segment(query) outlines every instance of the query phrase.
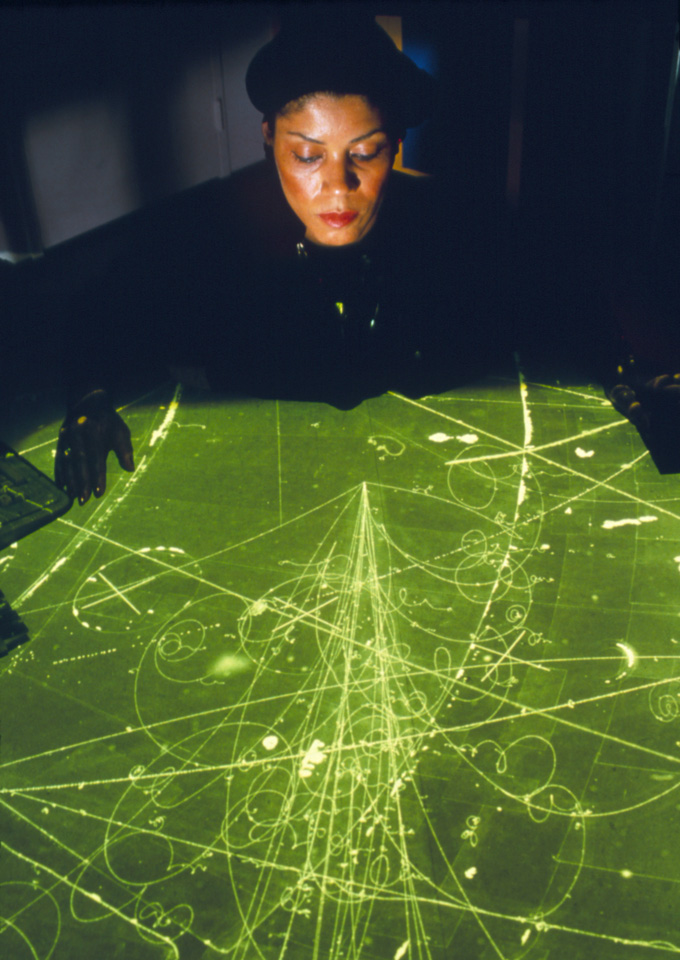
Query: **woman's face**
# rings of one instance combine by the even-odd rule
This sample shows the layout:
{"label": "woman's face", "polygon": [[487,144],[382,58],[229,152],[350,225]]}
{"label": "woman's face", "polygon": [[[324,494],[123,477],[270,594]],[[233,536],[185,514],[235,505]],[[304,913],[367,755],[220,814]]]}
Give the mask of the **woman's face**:
{"label": "woman's face", "polygon": [[333,246],[352,244],[366,236],[376,222],[396,150],[384,130],[381,114],[359,95],[334,96],[319,94],[305,101],[305,106],[277,115],[274,131],[264,122],[263,129],[266,142],[271,146],[283,191],[289,205],[306,228],[305,237],[314,243]]}

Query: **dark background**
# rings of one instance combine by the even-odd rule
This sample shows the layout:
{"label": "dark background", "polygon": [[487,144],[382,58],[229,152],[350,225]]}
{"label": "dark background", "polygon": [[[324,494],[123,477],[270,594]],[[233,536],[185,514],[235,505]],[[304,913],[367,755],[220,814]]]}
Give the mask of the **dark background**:
{"label": "dark background", "polygon": [[[439,93],[433,118],[405,141],[404,164],[437,175],[443,205],[459,198],[470,199],[490,218],[538,288],[549,287],[553,273],[576,278],[584,265],[619,292],[617,309],[641,349],[666,355],[680,305],[677,264],[680,253],[680,97],[674,96],[678,49],[678,3],[674,0],[461,0],[457,2],[368,4],[377,15],[401,17],[404,50],[437,76]],[[16,383],[37,366],[23,359],[25,342],[42,354],[41,377],[48,377],[62,327],[57,308],[65,291],[104,270],[112,240],[135,211],[215,177],[223,177],[261,158],[260,118],[244,96],[243,79],[251,55],[273,35],[281,11],[277,4],[123,4],[79,6],[5,6],[0,11],[0,245],[4,307],[3,383]],[[10,268],[5,261],[27,254],[44,255]]]}

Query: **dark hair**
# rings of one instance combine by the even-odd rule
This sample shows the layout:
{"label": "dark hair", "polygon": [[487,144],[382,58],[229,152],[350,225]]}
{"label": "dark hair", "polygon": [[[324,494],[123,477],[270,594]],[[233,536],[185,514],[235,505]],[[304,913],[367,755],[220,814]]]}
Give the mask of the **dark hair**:
{"label": "dark hair", "polygon": [[246,87],[250,100],[271,124],[290,103],[302,105],[307,98],[324,92],[333,96],[361,95],[380,112],[390,136],[399,139],[407,127],[415,126],[426,120],[432,109],[433,79],[398,50],[389,37],[366,11],[352,4],[315,4],[286,8],[282,28],[274,39],[258,51],[249,66],[246,77]]}

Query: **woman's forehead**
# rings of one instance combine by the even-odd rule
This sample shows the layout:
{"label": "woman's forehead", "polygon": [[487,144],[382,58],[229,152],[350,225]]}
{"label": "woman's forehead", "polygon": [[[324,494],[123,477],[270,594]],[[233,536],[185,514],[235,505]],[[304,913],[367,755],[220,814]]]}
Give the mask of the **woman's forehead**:
{"label": "woman's forehead", "polygon": [[365,136],[367,132],[382,129],[383,121],[379,110],[362,95],[325,93],[312,94],[287,104],[277,116],[277,131],[288,132],[300,132],[312,136],[311,130],[338,133],[351,133],[355,136]]}

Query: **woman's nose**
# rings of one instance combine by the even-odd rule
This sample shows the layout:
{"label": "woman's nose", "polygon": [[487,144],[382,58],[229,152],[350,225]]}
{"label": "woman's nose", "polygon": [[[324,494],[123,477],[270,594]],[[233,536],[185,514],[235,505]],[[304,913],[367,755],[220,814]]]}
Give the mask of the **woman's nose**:
{"label": "woman's nose", "polygon": [[327,164],[325,168],[325,185],[327,192],[333,195],[343,195],[357,187],[359,181],[355,173],[351,168],[350,164],[345,160],[336,160]]}

